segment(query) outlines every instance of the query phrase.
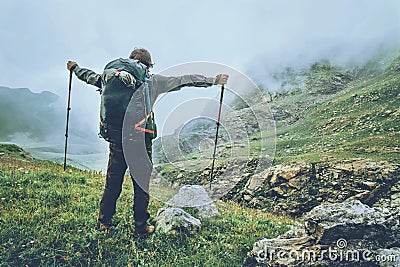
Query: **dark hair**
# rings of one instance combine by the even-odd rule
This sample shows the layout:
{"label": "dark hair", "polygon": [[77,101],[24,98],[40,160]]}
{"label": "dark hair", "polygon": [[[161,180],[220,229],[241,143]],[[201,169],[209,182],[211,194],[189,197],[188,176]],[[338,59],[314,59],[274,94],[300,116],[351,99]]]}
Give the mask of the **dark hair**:
{"label": "dark hair", "polygon": [[138,60],[149,68],[152,67],[153,67],[154,63],[152,63],[150,52],[143,48],[135,48],[131,53],[129,57],[130,58],[136,60]]}

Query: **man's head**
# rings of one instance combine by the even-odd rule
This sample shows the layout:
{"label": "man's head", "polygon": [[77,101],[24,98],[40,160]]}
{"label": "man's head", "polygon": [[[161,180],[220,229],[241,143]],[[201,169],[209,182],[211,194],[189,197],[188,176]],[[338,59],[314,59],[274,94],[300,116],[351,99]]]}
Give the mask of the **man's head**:
{"label": "man's head", "polygon": [[131,53],[129,57],[130,58],[136,60],[138,60],[149,68],[153,67],[154,63],[152,63],[152,61],[150,53],[146,49],[140,48],[135,48]]}

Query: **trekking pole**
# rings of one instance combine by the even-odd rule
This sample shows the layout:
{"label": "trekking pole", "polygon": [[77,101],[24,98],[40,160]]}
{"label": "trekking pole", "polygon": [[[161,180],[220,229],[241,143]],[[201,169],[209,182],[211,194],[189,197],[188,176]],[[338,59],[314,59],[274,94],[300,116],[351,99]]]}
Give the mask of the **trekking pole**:
{"label": "trekking pole", "polygon": [[69,119],[70,109],[71,111],[70,104],[71,93],[72,81],[72,70],[70,70],[69,81],[68,97],[67,112],[66,126],[65,141],[64,161],[64,171],[66,170],[66,166],[67,146],[68,135]]}
{"label": "trekking pole", "polygon": [[217,121],[217,126],[215,140],[213,155],[213,159],[212,164],[210,178],[209,182],[210,186],[210,190],[211,190],[211,186],[212,184],[214,167],[216,156],[216,152],[218,136],[219,129],[220,123],[220,117],[222,108],[222,104],[224,91],[224,83],[221,87],[220,103],[219,108],[218,116]]}

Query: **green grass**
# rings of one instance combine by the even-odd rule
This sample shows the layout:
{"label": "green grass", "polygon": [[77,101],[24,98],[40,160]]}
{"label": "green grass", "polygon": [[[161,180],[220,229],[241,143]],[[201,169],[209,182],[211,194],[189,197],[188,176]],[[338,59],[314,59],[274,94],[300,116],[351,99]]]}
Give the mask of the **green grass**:
{"label": "green grass", "polygon": [[0,144],[0,153],[4,153],[2,154],[15,158],[23,159],[30,158],[32,157],[25,151],[20,147],[14,144]]}
{"label": "green grass", "polygon": [[387,160],[391,162],[399,162],[400,158],[400,73],[383,73],[369,79],[353,81],[343,90],[317,103],[309,109],[304,118],[288,127],[280,126],[277,130],[277,151],[275,159],[277,163],[296,160],[304,160],[310,162],[320,161],[327,157],[342,159],[358,157],[368,158],[376,160]]}
{"label": "green grass", "polygon": [[[274,237],[286,231],[292,222],[289,218],[278,217],[255,210],[243,207],[233,202],[217,202],[221,216],[202,220],[203,226],[201,232],[191,235],[181,233],[170,235],[158,232],[146,239],[138,239],[133,237],[134,225],[131,207],[133,203],[131,181],[127,178],[123,186],[123,191],[118,203],[116,216],[114,221],[117,225],[111,234],[107,235],[97,230],[97,216],[99,201],[102,193],[104,177],[98,173],[84,171],[70,167],[67,172],[63,172],[61,165],[45,161],[20,159],[4,156],[0,156],[0,266],[241,266],[247,252],[251,250],[253,243],[263,237]],[[152,198],[149,209],[153,216],[164,204]],[[155,223],[154,218],[150,222]]]}

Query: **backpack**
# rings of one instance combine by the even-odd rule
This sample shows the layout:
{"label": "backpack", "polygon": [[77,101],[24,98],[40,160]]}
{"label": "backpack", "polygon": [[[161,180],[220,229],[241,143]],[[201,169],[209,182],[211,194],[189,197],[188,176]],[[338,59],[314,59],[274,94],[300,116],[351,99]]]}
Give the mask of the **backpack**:
{"label": "backpack", "polygon": [[[101,103],[100,110],[100,131],[99,135],[109,142],[122,142],[122,129],[124,116],[133,94],[138,88],[143,85],[147,88],[144,90],[148,91],[147,81],[149,77],[149,74],[146,66],[137,60],[120,58],[110,62],[105,66],[102,77]],[[145,129],[146,134],[151,134],[151,139],[156,138],[156,130],[150,130],[152,129],[156,129],[153,112],[151,110],[151,116],[145,117],[146,127],[139,130]],[[149,93],[145,95],[148,99],[144,105],[146,105],[146,110],[151,109],[150,104]],[[137,123],[134,127],[138,130]],[[145,122],[141,121],[141,125]]]}

